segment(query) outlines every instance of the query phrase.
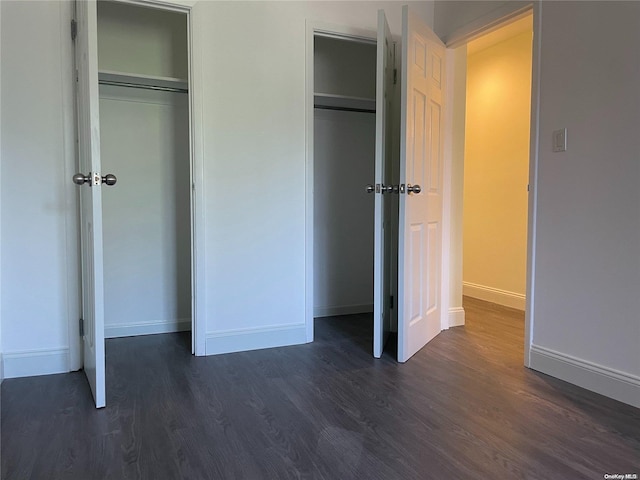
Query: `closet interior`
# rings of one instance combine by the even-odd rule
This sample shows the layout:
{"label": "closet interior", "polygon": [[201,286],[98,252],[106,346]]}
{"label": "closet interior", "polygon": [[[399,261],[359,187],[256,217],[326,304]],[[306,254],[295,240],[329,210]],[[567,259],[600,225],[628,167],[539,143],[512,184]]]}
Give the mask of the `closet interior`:
{"label": "closet interior", "polygon": [[376,134],[375,96],[376,92],[376,40],[370,42],[317,34],[314,37],[314,110],[313,170],[314,186],[314,317],[318,317],[373,312],[373,262],[374,196],[366,194],[365,185],[373,182]]}
{"label": "closet interior", "polygon": [[100,0],[98,4],[98,51],[101,160],[103,172],[114,172],[118,179],[115,187],[103,190],[105,338],[191,330],[191,223],[187,16],[182,13]]}

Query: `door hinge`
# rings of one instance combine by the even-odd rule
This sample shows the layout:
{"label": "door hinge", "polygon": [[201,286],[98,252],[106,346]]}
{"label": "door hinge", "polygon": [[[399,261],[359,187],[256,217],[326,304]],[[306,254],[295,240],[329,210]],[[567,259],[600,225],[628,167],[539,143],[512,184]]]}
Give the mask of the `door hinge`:
{"label": "door hinge", "polygon": [[396,85],[397,83],[397,70],[398,69],[394,68],[393,73],[393,84]]}
{"label": "door hinge", "polygon": [[75,19],[72,19],[71,22],[71,38],[74,42],[77,36],[77,23]]}
{"label": "door hinge", "polygon": [[389,304],[389,308],[392,309],[394,308],[394,296],[392,295],[391,294]]}
{"label": "door hinge", "polygon": [[84,337],[84,321],[81,317],[79,320],[79,335],[80,337]]}

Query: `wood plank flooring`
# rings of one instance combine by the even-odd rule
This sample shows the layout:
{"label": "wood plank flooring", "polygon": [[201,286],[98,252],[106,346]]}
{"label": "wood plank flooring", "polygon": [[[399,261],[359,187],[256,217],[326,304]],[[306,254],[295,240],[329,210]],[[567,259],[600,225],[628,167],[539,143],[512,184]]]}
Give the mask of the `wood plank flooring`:
{"label": "wood plank flooring", "polygon": [[523,368],[523,313],[473,299],[465,299],[467,325],[443,332],[405,365],[397,364],[391,353],[376,361],[371,355],[372,332],[370,315],[358,315],[316,320],[316,342],[306,345],[202,358],[191,357],[188,334],[170,334],[107,340],[107,409],[95,410],[83,373],[5,380],[1,394],[1,479],[119,479],[384,479],[602,479],[605,473],[640,473],[640,410]]}

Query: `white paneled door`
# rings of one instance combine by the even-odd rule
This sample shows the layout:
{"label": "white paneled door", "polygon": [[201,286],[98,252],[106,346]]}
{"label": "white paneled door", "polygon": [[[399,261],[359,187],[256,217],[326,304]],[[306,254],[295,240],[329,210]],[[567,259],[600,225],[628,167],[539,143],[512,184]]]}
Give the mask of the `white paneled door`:
{"label": "white paneled door", "polygon": [[374,252],[374,343],[373,348],[375,357],[380,358],[391,328],[390,310],[389,306],[390,294],[389,282],[390,224],[387,205],[391,193],[385,194],[384,190],[391,181],[387,178],[389,169],[388,165],[391,160],[392,135],[391,122],[391,105],[393,93],[393,41],[387,21],[383,10],[378,10],[377,52],[376,103],[376,118],[375,191]]}
{"label": "white paneled door", "polygon": [[401,111],[400,192],[399,204],[398,327],[398,362],[405,362],[441,331],[441,276],[443,193],[443,130],[445,54],[445,46],[430,29],[405,6],[403,12]]}
{"label": "white paneled door", "polygon": [[[77,36],[75,42],[75,48],[77,75],[78,141],[79,173],[85,176],[85,183],[79,186],[80,196],[80,217],[82,264],[83,342],[84,370],[92,391],[97,408],[104,407],[106,403],[105,386],[104,323],[102,222],[102,202],[101,189],[99,107],[97,51],[97,13],[95,0],[76,1],[76,14]],[[82,178],[78,179],[76,174],[74,181],[82,184]]]}

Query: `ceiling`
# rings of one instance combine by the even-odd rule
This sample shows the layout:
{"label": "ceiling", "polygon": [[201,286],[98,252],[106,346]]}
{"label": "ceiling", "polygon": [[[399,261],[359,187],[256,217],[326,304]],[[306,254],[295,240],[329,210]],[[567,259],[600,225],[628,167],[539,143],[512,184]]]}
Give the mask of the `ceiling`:
{"label": "ceiling", "polygon": [[478,52],[496,44],[528,31],[532,33],[533,27],[533,16],[530,14],[522,18],[508,24],[467,43],[467,54],[472,55]]}

